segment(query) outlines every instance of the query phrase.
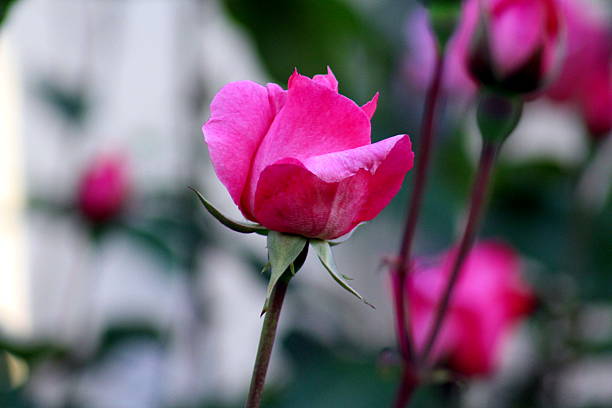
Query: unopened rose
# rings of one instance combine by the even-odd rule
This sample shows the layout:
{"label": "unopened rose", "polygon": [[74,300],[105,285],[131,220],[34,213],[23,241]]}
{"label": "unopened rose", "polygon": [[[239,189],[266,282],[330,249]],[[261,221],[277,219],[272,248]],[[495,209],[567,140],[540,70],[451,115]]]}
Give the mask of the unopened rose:
{"label": "unopened rose", "polygon": [[[443,85],[445,93],[448,97],[461,101],[468,101],[476,94],[476,85],[469,73],[466,64],[470,38],[469,36],[475,25],[478,17],[474,7],[467,2],[462,5],[461,16],[454,33],[444,51],[444,58]],[[405,63],[405,71],[410,81],[417,89],[426,90],[432,79],[436,56],[436,40],[432,31],[427,10],[417,6],[408,18],[406,27],[408,48]]]}
{"label": "unopened rose", "polygon": [[556,0],[468,0],[463,17],[468,18],[475,13],[479,16],[475,27],[470,30],[470,47],[468,53],[468,65],[471,73],[475,80],[486,86],[509,93],[530,93],[539,90],[549,82],[554,73],[555,65],[558,61],[561,43],[561,26],[559,6]]}
{"label": "unopened rose", "polygon": [[[463,375],[471,376],[492,374],[497,367],[503,342],[516,324],[532,310],[534,305],[534,296],[521,276],[521,266],[518,254],[510,247],[500,242],[484,241],[476,244],[469,255],[458,280],[451,303],[434,351],[437,361],[446,361],[453,370]],[[422,347],[429,329],[440,298],[449,276],[455,252],[450,251],[437,258],[432,263],[418,262],[415,271],[409,275],[407,290],[412,325],[417,346]]]}
{"label": "unopened rose", "polygon": [[311,79],[296,72],[289,78],[287,91],[275,84],[262,85],[249,81],[241,81],[228,84],[217,93],[211,104],[211,117],[202,127],[214,169],[245,217],[275,231],[323,239],[332,239],[348,233],[359,223],[373,219],[389,202],[398,191],[406,174],[414,162],[408,135],[398,135],[371,145],[370,132],[370,120],[376,108],[377,96],[361,107],[338,92],[338,82],[329,69],[327,75],[317,75]]}
{"label": "unopened rose", "polygon": [[[467,0],[462,3],[461,14],[453,35],[444,51],[445,56],[443,85],[450,96],[470,99],[476,92],[475,82],[510,93],[523,93],[538,90],[554,76],[554,69],[561,51],[562,22],[559,18],[559,6],[556,0]],[[428,86],[434,68],[436,43],[429,24],[427,11],[418,7],[409,18],[407,26],[409,51],[406,64],[407,72],[411,80],[422,87]]]}
{"label": "unopened rose", "polygon": [[124,158],[118,155],[106,155],[97,156],[86,169],[80,181],[78,191],[78,205],[81,212],[86,218],[93,222],[97,223],[107,221],[117,215],[121,210],[125,203],[129,189],[129,184],[125,160]]}

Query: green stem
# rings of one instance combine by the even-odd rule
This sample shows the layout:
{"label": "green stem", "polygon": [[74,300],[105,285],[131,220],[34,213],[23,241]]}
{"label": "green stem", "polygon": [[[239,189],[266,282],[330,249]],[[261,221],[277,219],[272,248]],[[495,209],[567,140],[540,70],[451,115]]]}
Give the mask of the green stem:
{"label": "green stem", "polygon": [[486,195],[490,183],[492,172],[497,154],[502,143],[484,141],[483,144],[478,168],[471,195],[469,215],[465,229],[457,252],[454,258],[450,275],[440,301],[438,305],[433,323],[428,334],[420,360],[420,364],[427,364],[430,356],[442,327],[449,308],[454,290],[464,263],[473,245],[481,217],[483,213]]}
{"label": "green stem", "polygon": [[267,372],[271,355],[273,349],[277,327],[283,303],[291,275],[286,273],[278,281],[271,295],[270,304],[269,308],[266,313],[261,333],[248,396],[245,406],[245,408],[258,408],[260,405]]}

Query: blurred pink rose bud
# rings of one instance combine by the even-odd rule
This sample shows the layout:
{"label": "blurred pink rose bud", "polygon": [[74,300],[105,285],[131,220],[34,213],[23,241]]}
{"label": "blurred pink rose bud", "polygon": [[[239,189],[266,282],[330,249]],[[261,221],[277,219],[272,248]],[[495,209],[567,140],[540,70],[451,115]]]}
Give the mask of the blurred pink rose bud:
{"label": "blurred pink rose bud", "polygon": [[[535,302],[534,295],[521,277],[521,267],[518,255],[513,249],[503,243],[484,241],[475,245],[465,264],[456,287],[445,321],[434,350],[434,355],[439,362],[447,362],[451,369],[463,375],[470,376],[490,375],[496,370],[499,360],[502,343],[513,327],[533,309]],[[417,346],[422,347],[442,292],[450,273],[454,251],[450,251],[438,257],[433,265],[419,265],[409,276],[407,291],[412,325]]]}
{"label": "blurred pink rose bud", "polygon": [[211,117],[203,126],[204,135],[216,173],[245,217],[275,231],[323,239],[332,239],[348,233],[361,222],[371,220],[385,207],[400,188],[406,173],[412,167],[413,159],[410,140],[407,135],[400,135],[372,144],[370,137],[370,120],[375,111],[378,95],[361,107],[338,92],[338,82],[329,68],[327,75],[316,75],[312,79],[294,72],[289,79],[287,91],[275,84],[260,85],[250,81],[241,81],[228,84],[217,93],[211,104]]}
{"label": "blurred pink rose bud", "polygon": [[531,93],[539,90],[550,81],[559,56],[561,40],[561,28],[558,6],[556,0],[468,0],[465,16],[475,12],[479,15],[477,21],[470,34],[470,47],[468,53],[468,67],[474,79],[478,82],[497,91],[513,94]]}
{"label": "blurred pink rose bud", "polygon": [[126,163],[123,157],[116,155],[102,155],[95,158],[93,162],[90,164],[81,178],[78,190],[78,201],[79,209],[86,218],[95,223],[101,223],[109,220],[117,215],[121,210],[126,200],[128,193],[128,179],[126,167]]}
{"label": "blurred pink rose bud", "polygon": [[[461,18],[456,29],[447,46],[445,52],[443,85],[446,96],[466,101],[475,95],[476,86],[467,69],[466,63],[469,40],[469,34],[476,23],[477,17],[476,9],[466,3],[462,8]],[[405,69],[410,81],[418,89],[425,90],[432,79],[436,55],[436,41],[430,25],[428,11],[422,7],[416,7],[408,18],[407,31],[408,52],[405,64]]]}
{"label": "blurred pink rose bud", "polygon": [[564,0],[561,4],[561,11],[566,30],[565,50],[559,75],[547,91],[547,95],[554,100],[573,103],[578,107],[591,134],[597,136],[609,133],[612,129],[612,25],[604,10],[592,0]]}

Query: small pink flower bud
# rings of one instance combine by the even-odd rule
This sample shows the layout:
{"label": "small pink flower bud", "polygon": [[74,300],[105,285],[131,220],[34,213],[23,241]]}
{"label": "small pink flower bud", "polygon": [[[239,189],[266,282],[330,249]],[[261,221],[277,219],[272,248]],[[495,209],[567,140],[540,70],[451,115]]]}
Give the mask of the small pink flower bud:
{"label": "small pink flower bud", "polygon": [[470,73],[477,82],[496,91],[512,94],[532,93],[541,89],[550,81],[559,55],[561,34],[558,5],[555,0],[473,0],[468,6],[474,7],[479,16],[478,21],[471,34],[470,46],[467,58]]}
{"label": "small pink flower bud", "polygon": [[81,179],[78,190],[78,206],[82,214],[89,220],[95,223],[100,223],[105,222],[116,216],[121,210],[126,200],[128,193],[128,179],[126,169],[126,164],[123,157],[115,155],[103,155],[96,158],[86,170]]}

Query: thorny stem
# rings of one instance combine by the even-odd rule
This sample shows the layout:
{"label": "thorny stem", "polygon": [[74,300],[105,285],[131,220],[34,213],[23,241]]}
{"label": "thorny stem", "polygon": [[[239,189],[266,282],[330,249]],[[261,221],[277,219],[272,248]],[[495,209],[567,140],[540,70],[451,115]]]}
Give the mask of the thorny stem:
{"label": "thorny stem", "polygon": [[290,279],[290,275],[286,273],[279,279],[271,295],[270,306],[266,313],[261,333],[248,396],[245,406],[245,408],[258,408],[260,405],[267,371],[274,343],[278,323],[284,299]]}
{"label": "thorny stem", "polygon": [[440,332],[450,304],[455,286],[466,258],[472,247],[483,211],[487,191],[490,184],[491,176],[497,154],[502,143],[490,142],[484,141],[483,144],[478,168],[471,195],[469,215],[465,229],[458,249],[453,261],[451,272],[442,296],[437,308],[434,320],[426,339],[425,346],[419,360],[420,364],[426,365],[435,345],[436,340]]}

